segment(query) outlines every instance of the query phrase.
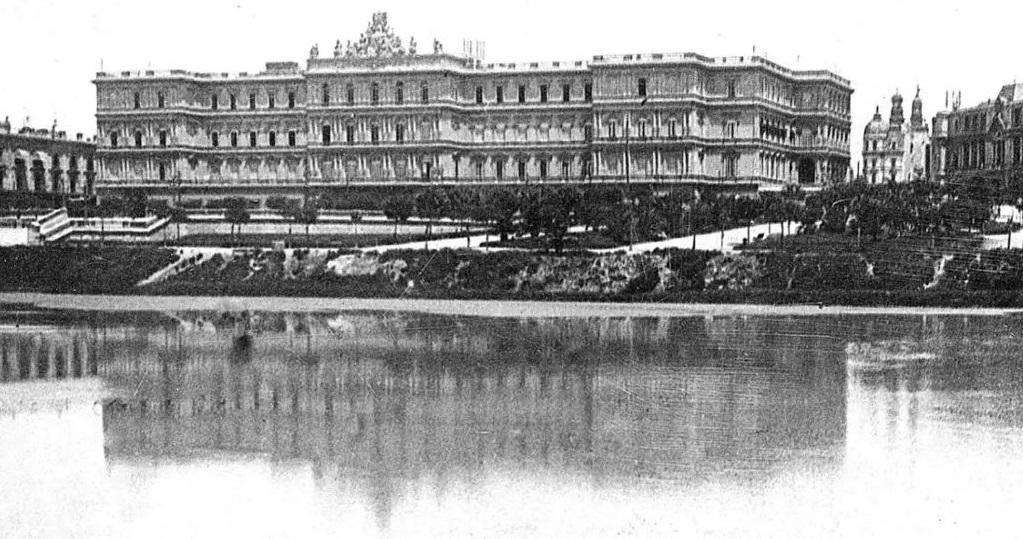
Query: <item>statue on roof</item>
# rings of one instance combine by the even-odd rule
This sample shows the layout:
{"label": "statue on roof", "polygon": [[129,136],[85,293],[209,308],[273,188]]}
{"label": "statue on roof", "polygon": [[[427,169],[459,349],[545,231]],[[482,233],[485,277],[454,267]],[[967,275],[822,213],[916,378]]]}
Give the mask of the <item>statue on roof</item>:
{"label": "statue on roof", "polygon": [[409,55],[415,55],[416,53],[416,42],[414,37],[410,37],[409,41],[408,50],[409,51],[407,51]]}
{"label": "statue on roof", "polygon": [[311,59],[315,59],[319,57],[319,51],[318,44],[314,44],[310,50],[310,57]]}
{"label": "statue on roof", "polygon": [[340,40],[338,39],[336,42],[334,50],[334,57],[336,58],[341,57],[344,53]]}
{"label": "statue on roof", "polygon": [[404,55],[405,53],[401,38],[394,34],[393,30],[388,25],[386,12],[377,12],[372,15],[371,21],[354,46],[349,44],[348,55],[364,58],[384,58]]}
{"label": "statue on roof", "polygon": [[433,53],[436,54],[442,54],[443,52],[443,47],[439,40],[435,38],[433,41]]}

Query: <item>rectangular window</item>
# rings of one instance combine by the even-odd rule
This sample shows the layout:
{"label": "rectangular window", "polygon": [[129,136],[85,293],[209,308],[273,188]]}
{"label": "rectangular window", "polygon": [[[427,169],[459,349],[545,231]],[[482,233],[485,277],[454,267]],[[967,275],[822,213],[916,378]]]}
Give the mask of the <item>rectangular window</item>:
{"label": "rectangular window", "polygon": [[478,161],[475,165],[476,173],[476,177],[480,179],[484,178],[483,177],[483,163],[479,162]]}
{"label": "rectangular window", "polygon": [[158,176],[160,181],[166,180],[166,169],[165,164],[161,163],[158,168]]}
{"label": "rectangular window", "polygon": [[236,96],[234,94],[230,94],[229,99],[229,104],[230,110],[236,110],[237,106]]}
{"label": "rectangular window", "polygon": [[117,132],[114,132],[110,133],[110,145],[113,149],[118,147],[118,134]]}
{"label": "rectangular window", "polygon": [[219,147],[219,133],[215,132],[214,132],[212,133],[211,134],[211,145],[214,147]]}
{"label": "rectangular window", "polygon": [[396,84],[395,93],[395,103],[401,105],[404,101],[404,88],[403,83],[400,82]]}
{"label": "rectangular window", "polygon": [[421,88],[421,102],[425,104],[429,102],[429,88],[426,83],[422,83]]}
{"label": "rectangular window", "polygon": [[167,145],[167,132],[162,130],[159,133],[159,143],[161,147],[166,147]]}
{"label": "rectangular window", "polygon": [[271,93],[269,94],[268,95],[268,108],[270,109],[274,109],[275,107],[275,94]]}
{"label": "rectangular window", "polygon": [[504,175],[504,161],[497,161],[495,164],[495,173],[498,180],[503,179]]}
{"label": "rectangular window", "polygon": [[587,103],[592,101],[592,83],[586,83],[584,86],[584,99]]}
{"label": "rectangular window", "polygon": [[137,147],[142,147],[143,143],[143,137],[141,132],[140,131],[136,131],[134,135],[134,140],[136,148]]}
{"label": "rectangular window", "polygon": [[296,100],[295,93],[293,92],[289,92],[288,97],[288,108],[290,109],[294,109],[295,107]]}
{"label": "rectangular window", "polygon": [[351,125],[347,125],[345,128],[346,132],[346,142],[349,144],[355,144],[355,126]]}
{"label": "rectangular window", "polygon": [[522,161],[518,161],[518,176],[521,180],[526,178],[526,162]]}
{"label": "rectangular window", "polygon": [[395,138],[396,142],[400,144],[404,142],[405,136],[405,126],[400,124],[395,126]]}
{"label": "rectangular window", "polygon": [[274,131],[270,131],[268,135],[268,142],[270,147],[275,147],[276,145],[276,132]]}
{"label": "rectangular window", "polygon": [[354,105],[355,101],[355,94],[354,85],[348,84],[346,87],[346,101],[348,105]]}
{"label": "rectangular window", "polygon": [[496,102],[499,104],[504,102],[504,90],[503,86],[498,86],[496,89]]}
{"label": "rectangular window", "polygon": [[321,101],[323,106],[329,106],[330,102],[330,92],[328,84],[323,84],[321,88]]}
{"label": "rectangular window", "polygon": [[571,86],[568,84],[564,84],[562,87],[562,102],[569,102],[571,98]]}
{"label": "rectangular window", "polygon": [[521,103],[525,103],[526,99],[526,86],[522,85],[521,84],[518,88],[518,102]]}
{"label": "rectangular window", "polygon": [[673,139],[677,137],[676,126],[676,120],[670,119],[668,125],[668,136]]}
{"label": "rectangular window", "polygon": [[540,102],[545,104],[548,100],[548,85],[544,84],[540,85],[539,92]]}
{"label": "rectangular window", "polygon": [[249,96],[249,106],[250,110],[255,110],[256,108],[256,94],[254,93],[250,93]]}
{"label": "rectangular window", "polygon": [[257,145],[257,134],[255,131],[251,131],[253,132],[250,132],[249,139],[250,147],[256,147]]}
{"label": "rectangular window", "polygon": [[237,147],[238,145],[238,135],[236,132],[232,132],[230,136],[230,139],[231,147]]}
{"label": "rectangular window", "polygon": [[165,108],[165,103],[164,94],[162,93],[158,93],[157,98],[158,104],[158,108]]}
{"label": "rectangular window", "polygon": [[380,135],[379,126],[371,126],[371,143],[375,144],[379,143]]}
{"label": "rectangular window", "polygon": [[331,125],[323,125],[321,130],[322,136],[322,145],[329,145],[331,142]]}
{"label": "rectangular window", "polygon": [[727,82],[727,95],[730,99],[736,97],[736,80],[731,80]]}
{"label": "rectangular window", "polygon": [[593,128],[591,125],[588,125],[584,126],[584,140],[589,141],[591,141],[593,136]]}
{"label": "rectangular window", "polygon": [[140,94],[139,92],[135,92],[134,95],[134,104],[133,108],[136,109],[140,109],[141,105]]}
{"label": "rectangular window", "polygon": [[647,97],[647,78],[639,78],[638,81],[638,89],[637,87],[639,97]]}
{"label": "rectangular window", "polygon": [[570,176],[570,163],[568,162],[562,162],[562,170],[561,174],[563,178],[569,178]]}
{"label": "rectangular window", "polygon": [[288,146],[292,147],[296,146],[296,135],[295,131],[289,131],[288,134]]}
{"label": "rectangular window", "polygon": [[609,122],[607,128],[608,126],[608,138],[612,139],[613,140],[617,138],[616,122]]}
{"label": "rectangular window", "polygon": [[548,163],[545,161],[540,161],[539,166],[539,172],[540,178],[545,179],[547,176],[548,167]]}
{"label": "rectangular window", "polygon": [[372,83],[371,88],[371,105],[378,105],[380,101],[379,88],[378,83]]}
{"label": "rectangular window", "polygon": [[220,96],[214,94],[212,95],[211,96],[211,102],[210,100],[212,110],[218,110],[219,101],[218,97]]}
{"label": "rectangular window", "polygon": [[481,86],[477,86],[475,90],[475,98],[476,104],[483,104],[483,87]]}

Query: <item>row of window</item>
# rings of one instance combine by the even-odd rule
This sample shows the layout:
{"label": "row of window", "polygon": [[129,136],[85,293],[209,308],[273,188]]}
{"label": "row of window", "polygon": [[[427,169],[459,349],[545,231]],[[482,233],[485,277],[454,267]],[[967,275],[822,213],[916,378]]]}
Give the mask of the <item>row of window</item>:
{"label": "row of window", "polygon": [[[668,138],[675,138],[689,134],[689,125],[687,120],[683,121],[682,129],[680,130],[679,122],[674,119],[670,119],[665,124]],[[648,137],[648,121],[645,119],[641,119],[636,122],[636,132],[638,138],[643,139]],[[611,139],[618,139],[618,123],[614,120],[610,120],[606,122],[607,132],[607,137]],[[586,126],[586,138],[589,139],[591,134],[589,126]],[[734,136],[734,124],[733,126],[733,138]]]}
{"label": "row of window", "polygon": [[[257,107],[257,94],[253,92],[248,94],[248,108],[254,111]],[[295,92],[289,92],[287,98],[287,109],[294,109],[296,105],[296,96]],[[236,94],[229,94],[229,110],[237,110],[238,106],[238,100]],[[133,98],[133,109],[142,109],[141,95],[140,92],[135,92]],[[212,110],[219,110],[219,94],[212,94],[210,100],[210,106]],[[157,93],[157,108],[162,109],[166,107],[166,101],[163,92]],[[276,109],[276,95],[272,94],[268,94],[267,109]]]}
{"label": "row of window", "polygon": [[[546,84],[541,84],[538,89],[538,98],[541,103],[545,103],[549,102],[550,87]],[[571,102],[571,84],[563,84],[561,88],[561,102]],[[505,86],[497,86],[495,89],[494,102],[500,104],[505,102]],[[527,88],[524,84],[517,87],[517,103],[526,103],[527,99]],[[476,86],[475,91],[475,104],[485,104],[485,92],[483,86]],[[584,86],[584,101],[588,102],[592,102],[592,83],[586,83]]]}
{"label": "row of window", "polygon": [[[144,139],[142,131],[134,131],[133,138],[134,147],[140,148],[144,146]],[[120,143],[119,134],[117,131],[109,133],[110,148],[118,148]],[[158,147],[166,147],[168,144],[168,132],[161,130],[158,134]],[[287,146],[292,147],[297,145],[296,131],[289,131],[287,134]],[[217,132],[212,132],[210,136],[210,142],[213,147],[220,147],[220,134]],[[271,130],[268,134],[268,145],[271,147],[277,147],[277,133]],[[236,132],[231,132],[229,138],[231,147],[239,147],[239,134]],[[253,131],[249,133],[249,147],[257,147],[257,133]]]}

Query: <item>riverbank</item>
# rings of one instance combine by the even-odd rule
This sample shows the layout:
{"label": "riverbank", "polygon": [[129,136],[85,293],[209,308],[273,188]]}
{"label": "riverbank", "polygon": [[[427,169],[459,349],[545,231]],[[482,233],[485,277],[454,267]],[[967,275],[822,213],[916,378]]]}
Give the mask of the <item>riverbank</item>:
{"label": "riverbank", "polygon": [[814,241],[810,252],[801,247],[805,240],[790,240],[786,250],[746,252],[735,254],[675,249],[642,253],[603,253],[481,252],[468,249],[392,250],[381,253],[314,250],[200,250],[112,247],[97,249],[56,247],[0,249],[0,264],[13,270],[0,283],[1,292],[182,297],[374,298],[397,300],[466,300],[605,303],[807,305],[818,309],[832,305],[875,307],[1023,308],[1023,252],[974,252],[967,243],[957,242],[927,247],[919,241],[872,245],[853,249],[833,240],[825,250]]}
{"label": "riverbank", "polygon": [[432,299],[285,297],[185,296],[125,296],[25,293],[0,293],[0,307],[16,305],[20,308],[56,309],[109,312],[154,312],[213,310],[230,312],[253,311],[276,312],[342,312],[365,311],[414,312],[431,314],[509,318],[534,317],[591,318],[686,316],[824,316],[847,315],[927,315],[1000,316],[1022,313],[1023,309],[922,307],[866,307],[831,305],[792,305],[681,303],[614,303],[549,301],[476,300],[472,301]]}

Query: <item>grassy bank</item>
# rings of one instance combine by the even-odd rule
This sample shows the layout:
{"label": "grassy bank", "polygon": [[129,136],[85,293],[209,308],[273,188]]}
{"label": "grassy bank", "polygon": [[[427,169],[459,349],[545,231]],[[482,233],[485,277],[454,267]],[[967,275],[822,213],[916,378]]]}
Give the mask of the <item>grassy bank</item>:
{"label": "grassy bank", "polygon": [[786,247],[733,256],[673,249],[647,254],[595,255],[584,251],[557,255],[523,252],[485,252],[463,250],[395,251],[374,255],[296,252],[291,256],[267,250],[215,257],[165,281],[138,288],[135,284],[176,259],[175,251],[153,247],[110,247],[89,249],[64,247],[0,248],[0,264],[12,269],[0,283],[0,291],[90,294],[120,294],[200,296],[469,299],[553,301],[807,305],[955,307],[1023,307],[1023,251],[978,251],[974,239],[938,240],[904,238],[891,242],[855,243],[847,237],[786,237]]}

